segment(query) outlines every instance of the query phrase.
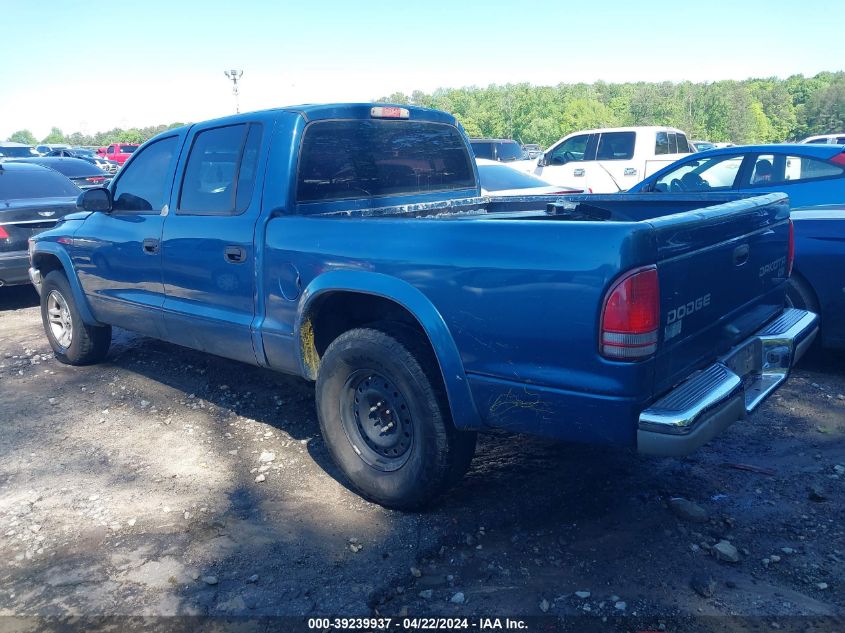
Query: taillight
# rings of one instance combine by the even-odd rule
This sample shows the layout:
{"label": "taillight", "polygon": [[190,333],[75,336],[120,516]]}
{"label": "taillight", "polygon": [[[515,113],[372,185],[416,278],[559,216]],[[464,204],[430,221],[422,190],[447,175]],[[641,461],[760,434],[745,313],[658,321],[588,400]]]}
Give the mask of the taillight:
{"label": "taillight", "polygon": [[830,160],[830,162],[836,165],[845,167],[845,152],[844,152],[837,155]]}
{"label": "taillight", "polygon": [[656,266],[650,266],[629,272],[614,284],[606,296],[602,311],[600,338],[600,347],[602,355],[608,358],[620,360],[638,360],[655,353],[657,347],[660,312],[659,281]]}
{"label": "taillight", "polygon": [[795,251],[794,232],[794,225],[791,219],[788,222],[788,240],[787,267],[786,277],[790,277],[793,267]]}
{"label": "taillight", "polygon": [[99,176],[94,176],[92,177],[88,177],[87,176],[86,181],[92,183],[97,183],[105,181],[105,177]]}
{"label": "taillight", "polygon": [[8,233],[3,226],[0,226],[0,239],[5,239],[9,238],[9,234]]}

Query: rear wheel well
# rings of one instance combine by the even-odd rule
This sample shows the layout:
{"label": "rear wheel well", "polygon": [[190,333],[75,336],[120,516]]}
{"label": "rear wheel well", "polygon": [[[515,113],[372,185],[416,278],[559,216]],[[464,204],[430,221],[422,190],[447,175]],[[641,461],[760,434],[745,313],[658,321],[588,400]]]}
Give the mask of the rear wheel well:
{"label": "rear wheel well", "polygon": [[405,307],[390,299],[364,293],[340,291],[327,293],[317,298],[308,309],[300,329],[300,344],[307,378],[315,380],[318,372],[321,358],[332,341],[348,330],[381,322],[398,323],[414,331],[428,347],[436,359],[436,356],[427,335],[418,321]]}

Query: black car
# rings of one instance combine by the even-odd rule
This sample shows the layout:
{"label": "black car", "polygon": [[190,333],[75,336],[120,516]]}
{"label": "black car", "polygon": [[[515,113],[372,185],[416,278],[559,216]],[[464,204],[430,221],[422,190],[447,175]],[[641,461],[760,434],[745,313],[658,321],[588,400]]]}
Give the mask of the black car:
{"label": "black car", "polygon": [[15,162],[24,162],[37,164],[54,170],[65,176],[81,189],[105,186],[113,177],[87,161],[78,158],[62,157],[46,157],[15,159]]}
{"label": "black car", "polygon": [[113,161],[97,154],[94,150],[82,148],[58,148],[47,153],[44,157],[64,157],[77,158],[89,162],[109,174],[115,174],[120,166],[116,161]]}
{"label": "black car", "polygon": [[521,144],[514,140],[508,139],[497,139],[473,138],[469,141],[476,158],[480,158],[504,162],[508,162],[525,159],[527,156],[523,150]]}
{"label": "black car", "polygon": [[80,192],[78,188],[65,177],[55,171],[38,165],[7,161],[0,163],[0,286],[28,283],[28,237],[54,226],[60,218],[76,210],[75,203]]}

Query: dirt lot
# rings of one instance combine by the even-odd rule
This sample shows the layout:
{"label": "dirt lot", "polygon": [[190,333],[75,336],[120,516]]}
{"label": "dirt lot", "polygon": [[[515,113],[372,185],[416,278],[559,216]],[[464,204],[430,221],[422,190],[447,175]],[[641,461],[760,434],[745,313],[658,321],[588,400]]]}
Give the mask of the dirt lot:
{"label": "dirt lot", "polygon": [[503,435],[484,436],[469,476],[433,512],[404,515],[364,502],[344,486],[319,436],[310,383],[118,331],[108,363],[75,369],[55,362],[44,337],[33,293],[28,289],[0,289],[0,615],[195,614],[226,615],[567,615],[622,616],[657,627],[678,615],[814,616],[845,615],[845,356],[814,354],[760,411],[696,454],[684,460],[645,458],[626,450],[584,447]]}

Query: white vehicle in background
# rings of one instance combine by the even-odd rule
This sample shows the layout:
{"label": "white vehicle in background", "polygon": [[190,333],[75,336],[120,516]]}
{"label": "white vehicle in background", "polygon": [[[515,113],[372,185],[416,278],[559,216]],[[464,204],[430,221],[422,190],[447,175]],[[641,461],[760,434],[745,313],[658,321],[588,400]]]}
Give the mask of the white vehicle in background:
{"label": "white vehicle in background", "polygon": [[498,161],[486,159],[476,158],[481,189],[483,195],[504,196],[542,195],[558,195],[582,193],[581,189],[551,185],[547,182],[530,174],[520,171]]}
{"label": "white vehicle in background", "polygon": [[541,156],[533,174],[555,185],[572,187],[595,193],[613,193],[626,190],[667,165],[693,152],[684,131],[669,127],[647,126],[588,130],[570,134],[553,145]]}
{"label": "white vehicle in background", "polygon": [[802,144],[845,144],[845,133],[838,133],[836,134],[828,134],[811,136],[799,142]]}

